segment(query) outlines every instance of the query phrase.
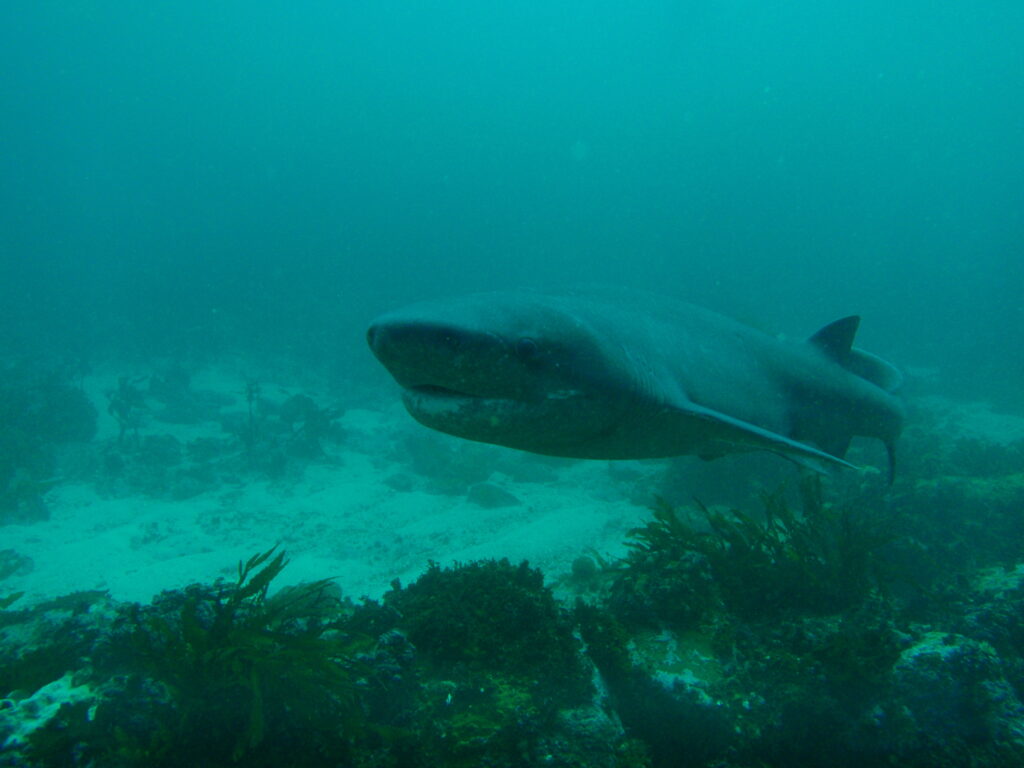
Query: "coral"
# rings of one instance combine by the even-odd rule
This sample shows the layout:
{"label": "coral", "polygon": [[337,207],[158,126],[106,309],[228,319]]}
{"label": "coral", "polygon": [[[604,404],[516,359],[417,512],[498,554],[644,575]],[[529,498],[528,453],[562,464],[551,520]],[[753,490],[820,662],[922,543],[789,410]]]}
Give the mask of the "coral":
{"label": "coral", "polygon": [[975,477],[943,476],[916,482],[912,490],[898,495],[893,501],[891,514],[900,517],[913,538],[929,551],[931,563],[924,563],[915,570],[945,575],[951,572],[963,572],[994,564],[1006,565],[1016,563],[1022,553],[1020,543],[1024,537],[1024,520],[1019,512],[1024,504],[1024,473],[995,477]]}
{"label": "coral", "polygon": [[843,615],[837,620],[827,621],[827,629],[813,637],[813,641],[805,648],[793,647],[794,652],[803,651],[807,659],[820,665],[830,693],[837,698],[853,705],[872,699],[883,688],[904,644],[909,641],[909,637],[897,631],[891,620],[887,618],[884,606],[868,604],[857,612]]}

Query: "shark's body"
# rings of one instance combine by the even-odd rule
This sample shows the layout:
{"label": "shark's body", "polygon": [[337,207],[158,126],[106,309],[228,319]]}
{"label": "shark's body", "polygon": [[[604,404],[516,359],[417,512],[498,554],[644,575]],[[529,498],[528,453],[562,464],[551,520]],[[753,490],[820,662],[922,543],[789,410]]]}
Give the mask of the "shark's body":
{"label": "shark's body", "polygon": [[407,411],[424,425],[457,436],[548,455],[600,459],[637,459],[693,454],[711,458],[733,452],[765,449],[814,465],[840,463],[852,436],[879,437],[888,447],[892,471],[893,446],[902,426],[902,405],[893,393],[901,379],[894,367],[851,346],[860,319],[851,316],[830,324],[806,341],[786,342],[700,307],[655,296],[612,293],[554,295],[526,292],[498,292],[414,305],[379,317],[367,331],[371,349],[401,386]]}

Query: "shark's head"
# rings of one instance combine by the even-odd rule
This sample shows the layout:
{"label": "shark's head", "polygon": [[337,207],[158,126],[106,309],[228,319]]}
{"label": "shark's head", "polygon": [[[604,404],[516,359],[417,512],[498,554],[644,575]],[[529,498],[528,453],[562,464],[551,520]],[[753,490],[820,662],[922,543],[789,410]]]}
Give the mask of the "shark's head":
{"label": "shark's head", "polygon": [[515,293],[476,294],[441,303],[421,303],[381,316],[369,328],[367,338],[373,352],[402,388],[404,404],[411,415],[424,425],[460,437],[551,455],[581,456],[581,445],[600,442],[618,424],[629,401],[624,395],[632,388],[630,368],[621,350],[611,349],[589,325],[567,308],[544,297]]}

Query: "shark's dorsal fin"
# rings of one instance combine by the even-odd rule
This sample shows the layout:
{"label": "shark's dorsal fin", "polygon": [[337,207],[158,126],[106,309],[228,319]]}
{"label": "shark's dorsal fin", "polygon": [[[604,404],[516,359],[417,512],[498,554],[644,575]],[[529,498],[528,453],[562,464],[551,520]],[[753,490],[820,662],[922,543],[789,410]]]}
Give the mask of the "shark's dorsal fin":
{"label": "shark's dorsal fin", "polygon": [[851,351],[853,342],[860,324],[860,316],[853,315],[835,321],[823,327],[809,338],[809,342],[817,347],[829,357],[839,364],[844,364]]}
{"label": "shark's dorsal fin", "polygon": [[854,374],[872,383],[888,392],[895,392],[902,384],[903,378],[899,370],[881,358],[852,346],[860,321],[860,316],[853,315],[835,321],[823,327],[807,340],[828,357]]}

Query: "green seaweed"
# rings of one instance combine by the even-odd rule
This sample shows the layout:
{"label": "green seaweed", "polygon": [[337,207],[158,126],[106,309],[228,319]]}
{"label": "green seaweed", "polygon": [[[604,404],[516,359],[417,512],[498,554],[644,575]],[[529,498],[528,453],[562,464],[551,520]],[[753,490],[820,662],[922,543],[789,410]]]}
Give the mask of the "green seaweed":
{"label": "green seaweed", "polygon": [[[835,612],[862,602],[879,583],[876,553],[894,537],[886,522],[874,510],[834,506],[824,501],[820,479],[811,475],[800,482],[800,511],[788,505],[783,489],[762,495],[763,514],[759,517],[737,509],[721,512],[697,504],[707,523],[707,530],[699,530],[683,521],[663,499],[656,501],[651,522],[629,532],[632,553],[624,579],[657,581],[658,592],[671,595],[675,600],[686,594],[690,607],[683,617],[673,615],[671,605],[655,606],[658,617],[678,625],[681,618],[696,621],[720,598],[726,609],[746,618],[771,617],[786,614]],[[658,564],[652,576],[651,563]]]}
{"label": "green seaweed", "polygon": [[[208,749],[229,753],[231,760],[251,759],[271,731],[286,722],[290,728],[304,726],[337,749],[344,745],[359,721],[356,688],[358,673],[357,653],[367,645],[363,639],[352,637],[340,630],[341,605],[332,592],[330,579],[282,590],[269,598],[269,586],[287,564],[284,551],[275,554],[276,547],[239,563],[236,583],[207,592],[190,590],[173,621],[157,613],[135,610],[131,614],[131,646],[146,672],[169,688],[182,717],[176,729],[185,744],[197,734],[206,734]],[[323,729],[328,717],[331,728]]]}
{"label": "green seaweed", "polygon": [[402,615],[399,625],[419,651],[438,669],[451,673],[460,669],[493,673],[531,684],[538,696],[565,703],[576,703],[590,692],[589,677],[580,663],[578,642],[573,636],[571,624],[544,583],[542,573],[525,563],[515,566],[503,559],[476,562],[443,569],[433,561],[419,579],[404,589],[394,589],[385,596],[385,603]]}

